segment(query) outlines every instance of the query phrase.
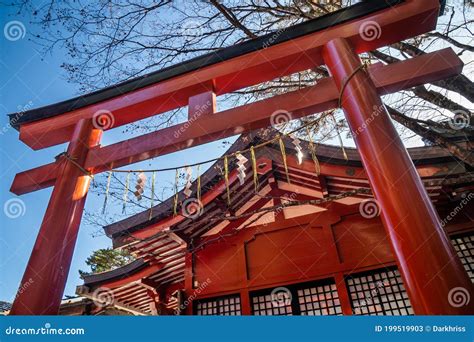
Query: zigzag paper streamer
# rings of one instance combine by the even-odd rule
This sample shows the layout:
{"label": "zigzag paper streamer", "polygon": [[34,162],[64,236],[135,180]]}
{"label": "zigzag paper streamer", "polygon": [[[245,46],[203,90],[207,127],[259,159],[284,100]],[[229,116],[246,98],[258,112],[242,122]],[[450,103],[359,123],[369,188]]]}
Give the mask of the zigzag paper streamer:
{"label": "zigzag paper streamer", "polygon": [[281,152],[286,176],[288,184],[291,184],[288,168],[288,164],[287,163],[285,146],[283,141],[281,137],[279,139],[279,143]]}
{"label": "zigzag paper streamer", "polygon": [[135,189],[137,190],[134,193],[134,194],[137,199],[137,200],[141,200],[143,195],[147,178],[145,174],[146,173],[140,172],[137,178]]}
{"label": "zigzag paper streamer", "polygon": [[246,168],[245,163],[249,160],[241,154],[239,153],[237,153],[236,155],[236,159],[239,161],[236,163],[238,166],[237,170],[238,172],[238,178],[241,186],[242,185],[243,185],[245,181],[246,173]]}
{"label": "zigzag paper streamer", "polygon": [[301,141],[296,137],[292,135],[289,135],[289,136],[292,140],[293,145],[295,146],[295,150],[297,151],[296,155],[298,162],[299,166],[300,165],[302,164],[304,153],[303,155],[301,144],[300,146]]}
{"label": "zigzag paper streamer", "polygon": [[185,181],[185,187],[183,191],[184,195],[185,193],[186,198],[188,198],[191,196],[192,192],[191,188],[192,184],[192,168],[188,166],[185,169],[186,176]]}

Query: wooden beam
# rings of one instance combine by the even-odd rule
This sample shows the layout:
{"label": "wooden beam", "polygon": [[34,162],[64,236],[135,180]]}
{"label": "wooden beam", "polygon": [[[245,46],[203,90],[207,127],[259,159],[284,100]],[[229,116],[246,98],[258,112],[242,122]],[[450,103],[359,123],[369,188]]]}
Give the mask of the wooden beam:
{"label": "wooden beam", "polygon": [[148,278],[143,278],[137,282],[137,284],[147,289],[148,290],[150,290],[156,294],[157,294],[157,288],[161,285]]}
{"label": "wooden beam", "polygon": [[152,315],[156,315],[161,314],[160,309],[160,303],[161,299],[162,299],[157,290],[159,284],[148,278],[145,278],[140,280],[137,284],[142,287],[146,289],[146,293],[147,297],[152,301],[149,304]]}
{"label": "wooden beam", "polygon": [[[220,95],[277,78],[285,75],[312,68],[323,63],[321,56],[322,47],[334,38],[343,38],[348,39],[358,54],[384,46],[427,32],[435,28],[439,9],[439,0],[407,0],[400,4],[376,13],[368,17],[364,17],[296,38],[205,67],[125,94],[117,97],[54,117],[25,124],[20,127],[20,139],[35,150],[63,143],[70,139],[73,127],[78,120],[85,118],[91,118],[100,110],[110,111],[114,118],[114,123],[110,128],[116,127],[187,105],[189,97],[202,93],[209,83],[214,84],[216,94]],[[370,17],[370,22],[376,23],[377,39],[367,39],[362,32]]]}
{"label": "wooden beam", "polygon": [[148,289],[147,292],[147,296],[151,299],[150,308],[151,312],[152,310],[152,315],[157,315],[160,313],[160,309],[159,305],[160,301],[160,298],[156,290],[157,289]]}
{"label": "wooden beam", "polygon": [[[271,114],[277,110],[283,109],[291,112],[293,119],[329,109],[337,106],[338,92],[331,77],[320,81],[317,85],[234,108],[211,115],[201,117],[190,124],[187,122],[104,147],[96,148],[91,151],[86,162],[86,167],[94,168],[95,172],[99,172],[109,169],[112,164],[117,167],[146,160],[155,157],[230,136],[269,126]],[[414,58],[406,61],[383,66],[377,65],[369,69],[370,75],[381,95],[459,74],[462,69],[463,63],[451,48],[439,51]]]}
{"label": "wooden beam", "polygon": [[192,96],[189,98],[188,111],[188,122],[192,122],[199,119],[202,115],[210,115],[214,114],[217,110],[216,99],[216,95],[214,91],[210,90],[197,95]]}
{"label": "wooden beam", "polygon": [[320,174],[318,177],[318,178],[322,192],[323,198],[325,198],[329,196],[328,186],[327,185],[326,178],[325,176]]}
{"label": "wooden beam", "polygon": [[144,278],[146,278],[163,268],[163,264],[157,263],[159,264],[148,265],[141,270],[135,273],[116,280],[108,281],[102,283],[101,287],[109,288],[111,289],[120,287],[125,285],[131,282],[138,281]]}
{"label": "wooden beam", "polygon": [[[167,154],[252,130],[269,126],[271,114],[277,110],[283,109],[291,112],[293,119],[312,114],[336,107],[339,94],[331,77],[319,81],[316,85],[263,100],[230,109],[210,115],[204,115],[192,122],[186,122],[154,132],[103,147],[98,147],[91,150],[86,161],[86,168],[91,168],[95,174],[108,169],[113,165],[119,167]],[[384,66],[379,64],[369,67],[369,73],[380,95],[386,94],[459,74],[462,70],[463,63],[452,49],[448,48],[413,58],[409,60]],[[23,172],[15,177],[11,190],[14,194],[22,194],[49,186],[54,181],[55,175],[52,164],[47,164],[43,169],[39,168]],[[41,179],[40,183],[35,183],[34,179]]]}
{"label": "wooden beam", "polygon": [[[117,300],[113,300],[110,306],[119,309],[126,311],[138,316],[149,316],[149,314],[143,311],[136,308],[123,303]],[[81,296],[92,300],[96,303],[101,303],[102,301],[98,298],[95,297],[93,292],[90,292],[90,289],[86,286],[82,285],[84,286],[78,286],[76,289],[76,293]]]}
{"label": "wooden beam", "polygon": [[39,167],[22,172],[15,175],[13,182],[11,186],[10,191],[17,195],[21,195],[27,193],[43,189],[54,185],[57,175],[57,168],[59,164],[55,162],[46,164]]}

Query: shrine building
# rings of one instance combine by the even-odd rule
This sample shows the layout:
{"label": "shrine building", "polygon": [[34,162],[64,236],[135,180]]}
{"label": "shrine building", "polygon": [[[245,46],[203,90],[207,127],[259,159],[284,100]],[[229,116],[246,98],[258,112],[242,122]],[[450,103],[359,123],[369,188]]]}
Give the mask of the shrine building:
{"label": "shrine building", "polygon": [[[137,258],[131,264],[108,272],[90,275],[76,291],[79,295],[92,299],[99,306],[94,310],[113,307],[138,315],[174,314],[197,315],[410,315],[413,311],[379,215],[380,209],[371,192],[368,181],[356,149],[346,148],[348,160],[344,158],[341,148],[328,145],[317,145],[316,149],[321,173],[316,175],[314,162],[307,155],[300,166],[293,145],[287,142],[288,180],[278,142],[257,150],[258,191],[254,193],[254,184],[251,170],[242,185],[233,172],[230,176],[230,205],[227,205],[227,193],[222,174],[223,162],[218,162],[200,177],[203,189],[201,203],[192,203],[177,216],[173,215],[173,196],[153,208],[151,219],[148,210],[105,227],[105,232],[115,247],[128,249]],[[432,203],[445,224],[444,228],[470,279],[474,281],[474,177],[471,170],[438,146],[409,148],[409,152]],[[232,154],[272,138],[273,130],[264,130],[254,134],[241,136],[225,154]],[[308,142],[301,141],[302,151],[309,151]],[[180,191],[180,201],[186,202],[186,196]],[[191,190],[196,191],[195,181]]]}

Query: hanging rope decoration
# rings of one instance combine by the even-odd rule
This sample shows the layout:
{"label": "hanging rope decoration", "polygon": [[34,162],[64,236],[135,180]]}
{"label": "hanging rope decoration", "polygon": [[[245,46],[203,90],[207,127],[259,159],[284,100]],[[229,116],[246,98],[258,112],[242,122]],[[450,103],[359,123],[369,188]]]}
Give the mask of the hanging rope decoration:
{"label": "hanging rope decoration", "polygon": [[311,155],[315,168],[315,172],[319,177],[320,173],[320,164],[316,154],[316,147],[314,143],[312,138],[312,134],[309,127],[307,125],[306,130],[306,132],[308,137],[308,141]]}
{"label": "hanging rope decoration", "polygon": [[[338,103],[338,107],[342,109],[343,95],[346,87],[351,79],[360,71],[366,71],[370,64],[370,62],[366,60],[355,69],[352,72],[344,81],[340,90],[339,94]],[[333,113],[331,113],[331,117],[333,118],[335,125],[336,130],[339,140],[343,155],[344,159],[348,161],[348,157],[346,153],[340,133],[335,119]]]}
{"label": "hanging rope decoration", "polygon": [[295,148],[296,152],[296,157],[298,161],[298,165],[301,165],[303,160],[304,155],[302,149],[301,144],[300,146],[301,142],[296,136],[293,135],[289,135],[289,136],[292,140],[292,142]]}
{"label": "hanging rope decoration", "polygon": [[201,182],[200,169],[200,165],[197,165],[197,171],[196,169],[197,175],[197,199],[200,203],[201,199]]}
{"label": "hanging rope decoration", "polygon": [[152,176],[151,191],[150,209],[149,214],[149,220],[151,220],[152,216],[153,209],[154,205],[155,187],[155,183],[156,173],[154,172],[152,172]]}
{"label": "hanging rope decoration", "polygon": [[126,178],[124,192],[123,197],[122,214],[125,214],[126,212],[126,205],[128,201],[129,184],[131,172],[128,172]]}
{"label": "hanging rope decoration", "polygon": [[75,160],[77,160],[77,158],[71,156],[66,152],[62,152],[60,153],[54,157],[56,161],[57,161],[62,158],[66,159],[65,160],[70,162],[84,174],[92,178],[93,183],[94,181],[94,176],[91,172],[87,170]]}
{"label": "hanging rope decoration", "polygon": [[102,214],[105,214],[106,210],[107,202],[108,202],[109,192],[111,180],[112,174],[114,172],[110,171],[109,170],[107,180],[105,196],[102,210]]}
{"label": "hanging rope decoration", "polygon": [[174,193],[175,191],[173,206],[173,213],[175,217],[177,214],[178,196],[178,185],[179,173],[179,169],[176,169],[175,178]]}
{"label": "hanging rope decoration", "polygon": [[[276,142],[282,137],[286,136],[290,136],[295,133],[303,129],[316,124],[316,120],[303,124],[302,126],[287,133],[283,133],[271,139],[256,145],[251,146],[247,149],[227,155],[216,158],[211,159],[193,164],[189,165],[190,167],[202,165],[217,161],[222,160],[226,157],[235,157],[237,153],[243,154],[244,152],[248,152],[255,157],[255,149],[263,147]],[[118,173],[135,172],[159,172],[174,171],[182,168],[185,166],[180,166],[178,167],[174,167],[158,169],[142,170],[131,170],[111,169],[110,171]]]}
{"label": "hanging rope decoration", "polygon": [[344,81],[341,88],[339,93],[338,104],[338,108],[342,108],[342,103],[343,99],[342,98],[346,87],[351,79],[360,71],[366,71],[370,64],[371,63],[367,60],[366,60],[355,69],[352,72]]}
{"label": "hanging rope decoration", "polygon": [[185,169],[186,178],[185,179],[185,187],[183,191],[184,195],[185,193],[186,198],[188,198],[191,196],[192,192],[191,188],[192,184],[192,168],[189,166],[188,165]]}
{"label": "hanging rope decoration", "polygon": [[250,147],[250,152],[252,164],[253,179],[255,192],[257,193],[258,192],[259,184],[258,180],[257,167],[256,160],[255,151],[253,146]]}
{"label": "hanging rope decoration", "polygon": [[[249,151],[253,176],[254,189],[257,194],[259,189],[258,168],[255,149],[270,145],[278,142],[282,156],[283,164],[288,184],[291,184],[288,165],[285,145],[283,139],[286,136],[290,138],[296,152],[296,158],[301,166],[304,156],[301,141],[293,134],[305,128],[308,136],[308,143],[316,174],[320,175],[320,165],[316,153],[316,148],[311,135],[310,127],[316,124],[318,120],[315,120],[304,124],[298,128],[286,133],[281,133],[273,138],[243,150],[209,160],[185,166],[150,170],[115,170],[112,165],[108,176],[105,197],[102,212],[105,213],[109,195],[111,178],[113,173],[127,173],[123,198],[122,213],[125,213],[129,195],[128,196],[131,173],[138,173],[134,192],[133,193],[139,202],[142,198],[145,190],[147,178],[145,172],[152,172],[150,211],[149,217],[151,220],[154,204],[156,172],[175,171],[174,194],[173,205],[173,215],[177,216],[178,202],[179,198],[178,194],[180,170],[185,168],[185,184],[183,192],[187,199],[192,195],[192,167],[197,166],[196,187],[196,192],[197,200],[201,201],[201,183],[200,166],[212,162],[223,160],[224,167],[223,174],[225,182],[227,197],[227,203],[230,205],[231,200],[229,176],[229,157],[236,158],[237,171],[237,175],[240,185],[245,184],[246,173],[247,169],[246,164],[249,160],[243,154]],[[338,133],[343,154],[347,160],[347,156],[339,132]],[[334,129],[338,128],[334,116],[332,117],[336,125]]]}
{"label": "hanging rope decoration", "polygon": [[291,184],[288,168],[286,156],[286,152],[284,143],[281,137],[280,136],[279,141],[280,149],[284,166],[286,176],[288,184]]}
{"label": "hanging rope decoration", "polygon": [[338,128],[337,122],[332,112],[330,115],[332,118],[334,122],[336,131],[338,136],[339,142],[342,150],[343,156],[345,160],[348,160],[348,156],[347,155],[344,147],[342,138]]}
{"label": "hanging rope decoration", "polygon": [[136,190],[134,193],[135,196],[138,201],[140,201],[144,192],[147,178],[146,174],[142,171],[141,170],[137,177],[135,188]]}
{"label": "hanging rope decoration", "polygon": [[224,156],[224,176],[226,188],[227,198],[227,203],[230,207],[231,202],[230,199],[229,178],[229,172],[228,161],[228,157],[226,156]]}
{"label": "hanging rope decoration", "polygon": [[240,185],[243,185],[245,181],[246,175],[246,168],[245,164],[248,160],[247,158],[240,153],[236,153],[236,159],[238,160],[236,164],[237,164],[238,177]]}

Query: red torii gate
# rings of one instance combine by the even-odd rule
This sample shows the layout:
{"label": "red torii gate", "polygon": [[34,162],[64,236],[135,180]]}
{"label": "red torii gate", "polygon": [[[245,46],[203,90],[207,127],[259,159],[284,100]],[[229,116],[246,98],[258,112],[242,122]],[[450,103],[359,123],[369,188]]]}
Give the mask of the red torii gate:
{"label": "red torii gate", "polygon": [[[463,64],[452,50],[446,49],[387,66],[376,64],[364,70],[357,54],[375,49],[435,29],[439,8],[438,0],[392,0],[388,1],[367,1],[303,24],[195,59],[130,82],[69,101],[27,112],[20,117],[12,113],[11,123],[20,130],[20,139],[35,150],[69,141],[67,153],[55,162],[17,174],[10,190],[18,195],[55,185],[54,189],[22,281],[29,283],[28,291],[19,291],[10,314],[57,314],[69,270],[90,180],[90,175],[169,153],[269,125],[271,114],[277,110],[287,110],[296,118],[336,107],[341,93],[341,104],[352,132],[375,196],[381,206],[383,222],[390,240],[414,310],[416,314],[466,314],[474,312],[472,306],[456,307],[450,305],[448,295],[453,288],[462,287],[473,293],[473,286],[450,244],[416,170],[380,99],[381,95],[459,74]],[[331,76],[311,87],[219,112],[215,108],[215,96],[324,64],[328,65]],[[97,114],[104,110],[112,112],[115,127],[189,104],[190,121],[104,147],[99,145],[102,131],[112,127],[97,127]],[[370,24],[376,36],[365,37],[362,30]],[[196,105],[208,109],[206,113],[196,113]]]}

